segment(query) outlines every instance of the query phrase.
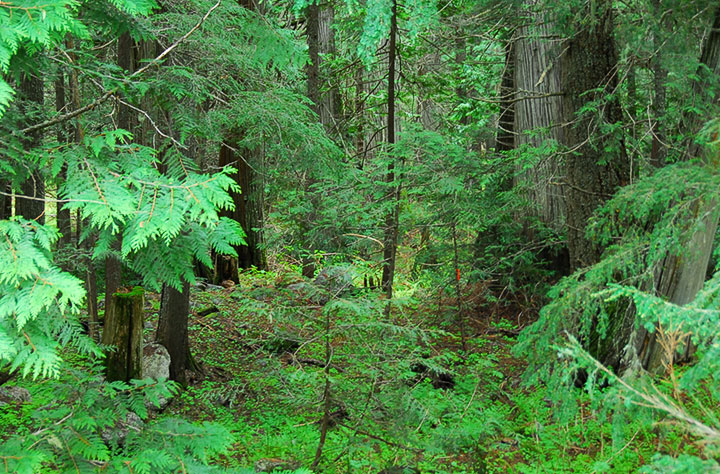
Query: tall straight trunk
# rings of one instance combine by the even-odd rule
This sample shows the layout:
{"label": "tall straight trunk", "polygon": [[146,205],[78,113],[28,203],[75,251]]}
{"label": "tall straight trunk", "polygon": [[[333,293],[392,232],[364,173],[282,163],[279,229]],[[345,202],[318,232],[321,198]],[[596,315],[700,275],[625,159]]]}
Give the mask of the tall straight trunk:
{"label": "tall straight trunk", "polygon": [[[233,211],[221,211],[221,215],[232,219],[239,223],[245,232],[246,246],[235,246],[238,258],[221,255],[214,255],[215,262],[214,266],[216,283],[228,280],[239,283],[238,269],[246,269],[254,267],[260,270],[268,269],[264,248],[263,230],[264,222],[264,187],[261,176],[253,169],[262,161],[263,153],[262,148],[236,150],[238,141],[232,138],[238,134],[238,130],[229,130],[224,142],[220,145],[219,158],[219,167],[230,165],[237,170],[233,177],[242,191],[230,193],[235,206]],[[262,14],[265,8],[264,3],[258,0],[239,0],[238,3],[249,10]]]}
{"label": "tall straight trunk", "polygon": [[171,286],[163,285],[161,297],[161,304],[158,325],[156,335],[156,342],[163,345],[168,351],[171,359],[170,368],[170,379],[184,385],[188,384],[185,371],[192,368],[188,332],[188,319],[190,308],[190,284],[184,280],[181,292]]}
{"label": "tall straight trunk", "polygon": [[[15,214],[30,220],[35,220],[43,224],[45,220],[45,185],[43,175],[37,170],[33,169],[28,177],[20,186],[20,193],[15,196]],[[23,108],[25,113],[30,113],[33,108],[42,108],[44,95],[44,87],[43,80],[38,74],[24,74],[20,82],[20,91],[25,103]],[[23,141],[26,152],[33,148],[40,146],[42,138],[42,131],[34,131]],[[33,122],[36,119],[28,119]]]}
{"label": "tall straight trunk", "polygon": [[[661,25],[653,35],[653,43],[654,55],[652,61],[653,83],[653,101],[651,105],[651,129],[652,143],[650,159],[650,163],[656,167],[662,167],[665,163],[667,154],[666,141],[663,125],[662,124],[666,110],[666,84],[668,77],[668,72],[663,63],[663,46],[665,35],[662,27],[665,25]],[[662,14],[660,0],[653,0],[652,3],[657,17],[660,18]]]}
{"label": "tall straight trunk", "polygon": [[[381,283],[382,288],[385,292],[389,301],[393,296],[393,284],[396,265],[396,258],[399,228],[400,185],[395,183],[396,179],[394,151],[394,146],[396,141],[395,132],[395,73],[396,51],[397,21],[396,2],[393,0],[392,5],[390,33],[389,39],[388,92],[387,136],[388,154],[391,156],[386,181],[389,186],[391,199],[394,201],[386,218],[385,229],[383,259],[383,269]],[[389,313],[389,302],[387,308]]]}
{"label": "tall straight trunk", "polygon": [[[72,242],[71,220],[70,211],[64,208],[62,203],[58,201],[56,210],[57,220],[57,225],[61,235],[58,246],[63,247],[68,245]],[[60,114],[65,113],[66,105],[66,95],[65,78],[61,69],[55,81],[55,95],[56,111]],[[59,144],[67,143],[69,137],[64,123],[58,124],[57,135],[57,139]],[[65,182],[67,175],[67,167],[64,163],[58,177],[58,189]]]}
{"label": "tall straight trunk", "polygon": [[[334,53],[334,36],[331,24],[334,14],[331,4],[311,4],[307,8],[307,40],[310,62],[307,66],[307,94],[311,101],[311,107],[318,116],[326,131],[330,131],[335,128],[336,120],[336,113],[335,102],[337,95],[335,88],[327,90],[328,74],[323,69],[324,55]],[[308,253],[302,256],[302,275],[307,278],[313,278],[315,271],[315,261],[312,256],[315,248],[311,237],[313,228],[317,219],[318,197],[309,190],[317,180],[311,176],[302,182],[305,193],[308,197],[310,210],[300,223],[300,233],[305,239],[305,251]]]}
{"label": "tall straight trunk", "polygon": [[[99,341],[99,312],[98,307],[97,274],[94,261],[88,256],[84,256],[82,262],[85,269],[85,277],[84,281],[87,297],[87,305],[89,334],[95,341]],[[76,69],[71,69],[68,81],[71,102],[73,110],[78,110],[81,106],[81,98],[78,74]],[[76,216],[76,244],[86,250],[85,254],[90,255],[95,245],[96,236],[92,235],[88,236],[83,243],[80,239],[83,225],[80,212],[78,209]],[[78,117],[74,120],[73,135],[73,140],[78,144],[83,143],[85,134]],[[76,63],[76,58],[73,52],[74,46],[74,41],[71,36],[67,40],[68,55],[72,63]]]}
{"label": "tall straight trunk", "polygon": [[[655,271],[655,292],[674,304],[683,305],[690,303],[696,296],[704,284],[706,272],[711,256],[720,213],[716,199],[700,196],[693,204],[692,211],[694,219],[700,219],[703,224],[700,228],[688,229],[682,239],[683,244],[679,253],[667,255]],[[704,104],[711,103],[715,111],[720,102],[717,98],[717,90],[712,95],[711,77],[717,78],[720,73],[720,7],[715,11],[711,30],[703,45],[700,59],[701,65],[697,73],[699,80],[693,83],[693,97],[696,102]],[[689,340],[685,341],[684,353],[677,358],[672,354],[665,353],[659,343],[657,331],[650,333],[643,330],[637,339],[640,348],[638,352],[644,368],[650,371],[656,371],[673,362],[687,360],[693,353],[694,347]],[[684,120],[685,132],[691,135],[686,150],[684,160],[701,158],[704,165],[710,167],[717,173],[719,160],[718,156],[705,149],[692,138],[714,114],[708,116],[695,115]]]}
{"label": "tall straight trunk", "polygon": [[[122,262],[114,255],[106,256],[105,263],[105,308],[107,309],[111,300],[112,294],[116,292],[120,286],[122,281]],[[131,73],[134,65],[133,56],[133,41],[129,33],[125,32],[119,36],[117,47],[117,63],[120,68],[127,73]],[[118,128],[130,131],[132,127],[132,112],[130,108],[118,101],[117,106],[117,124]],[[119,242],[112,247],[116,249],[119,248]]]}
{"label": "tall straight trunk", "polygon": [[365,93],[363,68],[362,64],[359,64],[354,75],[355,90],[354,113],[357,121],[356,130],[354,138],[355,152],[358,159],[358,169],[363,170],[366,160],[366,145],[364,113],[365,107],[364,108]]}
{"label": "tall straight trunk", "polygon": [[[565,172],[567,184],[565,191],[567,236],[572,270],[591,265],[599,261],[603,247],[585,236],[585,229],[594,211],[613,195],[618,188],[629,182],[630,168],[622,139],[607,135],[596,135],[602,123],[618,123],[621,119],[621,112],[618,102],[614,99],[605,100],[595,112],[580,112],[589,103],[616,89],[617,56],[613,35],[613,13],[611,0],[595,1],[596,18],[586,26],[581,26],[574,36],[563,44],[565,49],[561,61],[561,88],[563,92],[562,108],[565,125],[563,132],[563,144],[570,150],[565,159]],[[599,88],[601,92],[589,92]],[[591,15],[589,6],[586,14]]]}
{"label": "tall straight trunk", "polygon": [[239,283],[238,269],[247,269],[253,267],[263,270],[267,267],[262,235],[263,219],[263,187],[257,174],[253,168],[259,160],[252,160],[259,153],[254,150],[241,150],[237,153],[232,149],[236,147],[236,141],[228,144],[223,143],[220,148],[219,159],[219,167],[232,166],[237,170],[233,177],[241,188],[241,192],[230,192],[236,208],[231,211],[222,211],[221,214],[238,222],[246,233],[246,245],[234,247],[238,254],[237,258],[220,255],[215,255],[215,278],[217,282],[228,280]]}
{"label": "tall straight trunk", "polygon": [[320,55],[320,79],[326,86],[326,90],[321,95],[319,111],[320,121],[328,132],[337,132],[338,115],[341,107],[339,91],[337,85],[331,84],[333,78],[327,68],[327,62],[323,57],[335,55],[336,49],[334,31],[332,27],[334,19],[334,8],[331,2],[326,2],[319,5],[318,24],[318,47]]}
{"label": "tall straight trunk", "polygon": [[312,102],[312,106],[326,130],[330,131],[335,128],[338,96],[336,87],[327,88],[326,85],[329,79],[327,71],[322,70],[325,62],[324,56],[335,52],[334,32],[331,27],[334,16],[334,11],[332,5],[325,3],[315,3],[307,7],[307,40],[310,62],[307,67],[307,80],[308,96]]}
{"label": "tall straight trunk", "polygon": [[315,113],[319,115],[321,107],[320,100],[320,59],[319,36],[319,23],[320,7],[316,2],[307,6],[306,16],[307,24],[306,28],[309,62],[306,67],[307,79],[307,93],[308,97],[311,101],[311,107]]}

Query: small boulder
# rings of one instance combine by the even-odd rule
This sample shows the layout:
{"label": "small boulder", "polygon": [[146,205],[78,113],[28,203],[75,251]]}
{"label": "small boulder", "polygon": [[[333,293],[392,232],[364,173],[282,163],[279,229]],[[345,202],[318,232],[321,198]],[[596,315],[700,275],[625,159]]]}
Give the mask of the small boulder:
{"label": "small boulder", "polygon": [[101,433],[101,438],[105,444],[109,446],[113,443],[121,447],[125,445],[126,439],[131,429],[138,432],[143,428],[144,423],[140,417],[134,412],[128,412],[124,420],[118,420],[114,426],[103,429]]}
{"label": "small boulder", "polygon": [[0,387],[0,406],[5,405],[11,403],[28,403],[32,401],[32,398],[28,390],[24,388],[15,386],[9,387]]}
{"label": "small boulder", "polygon": [[[151,378],[155,380],[167,380],[170,375],[170,367],[171,359],[168,351],[163,345],[155,343],[145,344],[143,349],[142,372],[144,378]],[[158,401],[160,406],[154,406],[156,405],[146,400],[146,406],[148,410],[153,411],[164,410],[168,405],[170,400],[166,397],[160,396]]]}
{"label": "small boulder", "polygon": [[171,359],[168,351],[163,345],[155,343],[145,344],[143,349],[142,370],[143,377],[157,380],[168,379],[170,375],[170,367]]}
{"label": "small boulder", "polygon": [[255,462],[254,467],[256,472],[260,473],[264,472],[285,471],[292,471],[297,470],[300,466],[298,462],[291,460],[285,460],[277,458],[263,458]]}

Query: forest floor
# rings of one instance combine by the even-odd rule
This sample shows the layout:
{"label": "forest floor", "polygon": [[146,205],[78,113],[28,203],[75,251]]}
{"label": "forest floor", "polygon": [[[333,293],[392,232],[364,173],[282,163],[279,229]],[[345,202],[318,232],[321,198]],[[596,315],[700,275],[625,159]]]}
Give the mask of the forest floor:
{"label": "forest floor", "polygon": [[[457,321],[456,298],[446,296],[393,310],[392,323],[383,328],[377,302],[383,303],[377,292],[361,291],[326,302],[316,300],[312,286],[287,275],[254,273],[245,275],[238,286],[194,292],[190,330],[194,356],[202,370],[192,374],[189,388],[171,403],[168,413],[199,421],[214,421],[228,426],[238,438],[232,458],[223,461],[229,465],[260,466],[270,460],[288,468],[310,465],[317,453],[324,411],[328,411],[329,429],[316,472],[356,472],[379,473],[420,472],[446,473],[481,472],[631,472],[647,460],[657,448],[638,427],[624,427],[630,443],[614,449],[610,425],[591,410],[586,400],[575,419],[561,423],[553,418],[552,403],[543,388],[524,388],[521,381],[528,364],[511,352],[520,331],[536,319],[538,307],[530,300],[479,284],[462,288],[462,331]],[[355,307],[334,309],[329,327],[322,316],[337,299]],[[359,338],[349,328],[376,324],[382,327]],[[331,353],[328,361],[323,342],[329,333]],[[386,336],[387,347],[381,348],[371,339]],[[330,404],[323,403],[326,383],[330,385]],[[678,450],[682,440],[673,440]]]}
{"label": "forest floor", "polygon": [[[254,468],[262,472],[273,466],[289,471],[312,466],[315,473],[501,473],[635,472],[658,451],[675,455],[698,450],[687,434],[666,423],[643,429],[641,421],[619,424],[599,412],[581,389],[577,389],[578,410],[569,418],[559,420],[553,396],[544,386],[526,387],[522,382],[528,364],[512,351],[521,330],[536,320],[540,304],[521,293],[512,293],[480,283],[463,287],[459,319],[455,295],[441,293],[433,285],[400,293],[389,317],[385,316],[386,301],[377,290],[338,287],[330,291],[291,272],[251,272],[242,274],[238,286],[193,288],[191,298],[190,338],[194,359],[201,370],[189,373],[189,383],[157,417],[178,416],[193,421],[219,423],[232,432],[236,441],[230,453],[215,463],[231,468]],[[40,394],[43,381],[17,380],[35,399],[29,404],[0,407],[0,434],[33,429],[31,413],[49,401]],[[160,302],[159,294],[147,293],[145,341],[153,340]],[[78,371],[88,362],[67,353]]]}

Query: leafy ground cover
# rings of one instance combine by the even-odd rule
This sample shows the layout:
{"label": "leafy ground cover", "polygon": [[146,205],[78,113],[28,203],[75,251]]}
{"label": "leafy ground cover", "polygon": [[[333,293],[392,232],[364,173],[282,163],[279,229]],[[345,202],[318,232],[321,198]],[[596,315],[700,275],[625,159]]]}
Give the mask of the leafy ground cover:
{"label": "leafy ground cover", "polygon": [[[212,464],[231,470],[276,467],[290,470],[312,466],[315,472],[450,473],[504,472],[635,472],[658,451],[675,455],[700,452],[690,436],[669,424],[649,425],[641,421],[616,426],[580,388],[578,409],[572,417],[560,418],[552,396],[544,387],[526,387],[521,383],[527,364],[511,352],[520,330],[535,319],[538,309],[528,301],[482,284],[464,286],[458,314],[456,297],[417,287],[386,319],[384,300],[377,291],[348,286],[331,288],[303,280],[291,271],[243,273],[240,284],[227,288],[193,289],[190,333],[195,361],[200,368],[164,411],[148,416],[158,420],[183,419],[197,423],[212,422],[228,433],[233,444],[225,453],[212,455]],[[0,406],[0,422],[4,438],[34,431],[33,413],[53,405],[59,399],[47,381],[15,381],[29,390],[33,398],[30,404],[11,403]],[[98,368],[87,359],[75,358],[73,370],[62,375],[60,387],[75,384]],[[160,295],[148,294],[145,340],[153,339]],[[67,406],[54,417],[57,422],[72,412],[72,397],[63,396]],[[466,338],[460,338],[460,316]]]}
{"label": "leafy ground cover", "polygon": [[[517,333],[534,319],[537,309],[518,298],[499,298],[483,284],[464,288],[461,313],[468,337],[465,346],[458,336],[456,300],[448,295],[432,298],[424,289],[393,312],[392,321],[383,320],[383,302],[375,291],[355,290],[321,304],[323,289],[282,272],[244,274],[239,286],[196,293],[191,329],[195,355],[202,368],[190,387],[171,404],[170,412],[193,420],[221,422],[237,436],[232,456],[223,462],[247,466],[266,458],[276,458],[307,467],[315,458],[325,410],[330,417],[328,432],[318,467],[318,472],[399,472],[400,467],[426,472],[634,472],[659,450],[675,454],[695,451],[689,437],[665,425],[650,430],[638,421],[619,428],[592,407],[588,396],[582,396],[578,414],[569,420],[558,420],[551,399],[543,387],[523,388],[521,381],[526,364],[511,353]],[[325,336],[330,338],[331,356],[324,357]],[[323,313],[331,313],[330,327],[324,327]],[[325,382],[329,383],[329,403],[324,403]]]}

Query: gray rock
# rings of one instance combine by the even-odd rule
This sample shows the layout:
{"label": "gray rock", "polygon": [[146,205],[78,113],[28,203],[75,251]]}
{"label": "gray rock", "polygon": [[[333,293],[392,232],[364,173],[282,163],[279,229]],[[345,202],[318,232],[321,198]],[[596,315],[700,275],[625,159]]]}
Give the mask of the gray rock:
{"label": "gray rock", "polygon": [[143,428],[144,423],[140,417],[136,413],[128,412],[124,420],[118,420],[113,427],[104,428],[101,433],[101,438],[106,445],[110,445],[111,443],[115,443],[119,446],[124,446],[125,442],[130,431],[131,430],[138,432]]}
{"label": "gray rock", "polygon": [[[167,380],[170,375],[170,368],[171,358],[167,350],[163,345],[155,343],[145,344],[143,349],[142,372],[144,378],[151,378],[155,380]],[[150,411],[156,411],[165,409],[169,403],[169,399],[161,396],[159,399],[159,406],[146,401],[146,408]]]}
{"label": "gray rock", "polygon": [[275,458],[263,458],[256,461],[254,465],[255,471],[259,473],[263,472],[284,471],[292,471],[298,469],[300,466],[298,462],[291,460],[286,460]]}
{"label": "gray rock", "polygon": [[142,369],[143,378],[152,378],[156,380],[168,379],[170,375],[169,371],[171,359],[168,351],[162,344],[152,343],[144,346],[143,350]]}
{"label": "gray rock", "polygon": [[0,387],[0,406],[5,405],[11,403],[28,403],[32,401],[32,398],[28,390],[24,388],[15,386],[9,387]]}

